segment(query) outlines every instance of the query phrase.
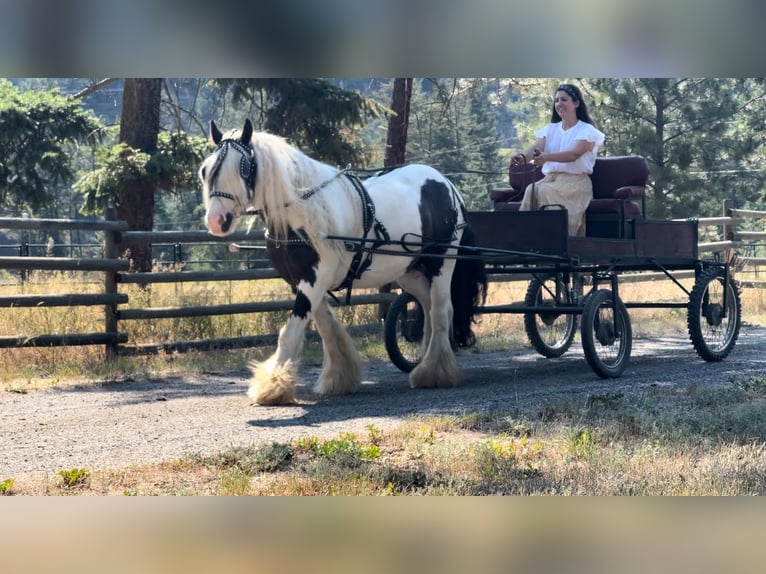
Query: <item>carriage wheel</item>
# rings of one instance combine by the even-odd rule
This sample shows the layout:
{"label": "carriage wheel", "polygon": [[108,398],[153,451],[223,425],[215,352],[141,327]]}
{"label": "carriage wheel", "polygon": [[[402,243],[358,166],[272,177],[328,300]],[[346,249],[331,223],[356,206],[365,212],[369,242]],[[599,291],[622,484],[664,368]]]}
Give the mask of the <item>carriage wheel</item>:
{"label": "carriage wheel", "polygon": [[[730,278],[725,288],[725,273],[723,268],[709,268],[701,273],[697,278],[690,294],[687,319],[688,331],[693,345],[699,356],[709,362],[721,361],[726,358],[735,345],[741,325],[741,299],[738,287]],[[724,306],[724,289],[726,289],[726,300]]]}
{"label": "carriage wheel", "polygon": [[601,289],[588,296],[584,304],[581,331],[582,345],[587,362],[598,375],[603,378],[612,378],[620,376],[628,364],[632,345],[632,334],[630,320],[626,307],[619,297],[615,299],[611,290]]}
{"label": "carriage wheel", "polygon": [[404,372],[410,372],[418,365],[421,359],[422,345],[424,330],[424,312],[418,301],[409,293],[403,292],[391,303],[385,319],[384,328],[386,350],[393,364]]}
{"label": "carriage wheel", "polygon": [[524,313],[524,328],[531,344],[538,353],[548,358],[560,357],[569,349],[574,338],[577,326],[577,316],[571,313],[562,313],[554,309],[562,305],[571,304],[571,294],[565,283],[559,279],[559,295],[557,301],[556,292],[557,276],[550,276],[542,279],[536,277],[531,280],[525,296],[524,303],[526,307],[551,307],[551,312]]}

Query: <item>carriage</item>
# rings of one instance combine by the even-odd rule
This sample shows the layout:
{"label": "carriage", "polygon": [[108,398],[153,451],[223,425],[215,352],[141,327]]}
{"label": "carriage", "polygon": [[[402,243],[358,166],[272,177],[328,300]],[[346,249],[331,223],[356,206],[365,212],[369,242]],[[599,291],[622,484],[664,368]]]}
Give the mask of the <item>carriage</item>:
{"label": "carriage", "polygon": [[[469,220],[476,232],[476,254],[486,262],[487,270],[496,275],[531,275],[523,302],[479,307],[478,313],[523,313],[525,332],[533,348],[545,358],[561,357],[571,346],[580,320],[581,342],[586,360],[596,374],[604,378],[620,376],[628,364],[632,347],[629,308],[686,308],[688,333],[696,352],[706,361],[722,361],[735,346],[741,323],[741,302],[738,287],[732,279],[729,261],[720,255],[704,261],[698,257],[698,221],[652,220],[645,215],[645,189],[649,175],[648,163],[642,156],[597,157],[592,179],[594,198],[586,213],[586,237],[567,236],[566,211],[553,208],[532,212],[519,212],[520,201],[527,186],[543,177],[539,167],[533,164],[509,166],[508,185],[491,190],[494,211],[469,213]],[[414,299],[404,292],[391,305],[385,321],[385,346],[394,365],[406,372],[414,367],[419,359],[422,310]],[[621,274],[652,270],[670,279],[686,297],[685,302],[657,301],[623,302],[618,286]],[[676,277],[683,271],[694,271],[695,281],[690,291]]]}
{"label": "carriage", "polygon": [[[632,331],[628,308],[686,308],[688,330],[691,342],[700,357],[708,362],[726,359],[736,342],[741,324],[741,306],[739,290],[732,278],[729,263],[721,259],[702,260],[698,256],[698,224],[696,220],[682,221],[635,219],[626,238],[568,237],[566,212],[559,208],[529,212],[507,211],[469,212],[469,220],[476,231],[476,255],[482,257],[490,274],[531,276],[523,301],[478,307],[477,313],[522,313],[525,332],[533,348],[546,358],[560,357],[570,348],[579,326],[583,351],[587,362],[596,374],[604,378],[619,377],[628,365],[632,347]],[[418,363],[423,329],[423,311],[411,295],[402,292],[391,304],[385,319],[385,345],[392,362],[407,373]],[[669,278],[687,297],[686,301],[651,301],[623,302],[619,290],[621,274],[653,270]],[[689,291],[675,276],[679,271],[693,271],[696,279]]]}
{"label": "carriage", "polygon": [[[411,165],[377,173],[363,180],[353,173],[313,160],[277,136],[255,132],[249,119],[242,130],[223,133],[211,122],[210,138],[216,149],[200,166],[208,230],[219,237],[232,233],[239,218],[251,211],[261,215],[266,227],[266,249],[272,264],[297,294],[293,310],[279,334],[277,349],[268,360],[253,365],[253,378],[247,395],[261,406],[294,403],[301,349],[307,324],[313,320],[322,339],[323,365],[313,391],[322,394],[346,394],[356,389],[362,380],[362,363],[353,342],[328,305],[327,293],[339,289],[374,288],[395,282],[405,291],[391,303],[384,325],[386,348],[394,364],[407,373],[412,388],[455,387],[463,378],[453,348],[470,346],[475,340],[471,327],[476,313],[523,313],[526,332],[534,348],[545,357],[560,357],[572,344],[579,320],[582,345],[587,362],[600,377],[618,377],[627,366],[633,344],[628,307],[686,307],[689,333],[697,353],[706,361],[722,361],[736,344],[741,322],[740,295],[727,260],[702,261],[697,254],[697,221],[651,220],[643,215],[643,186],[649,173],[644,159],[633,156],[599,159],[593,175],[594,197],[586,220],[590,236],[569,237],[566,210],[555,207],[520,213],[512,196],[496,198],[495,211],[470,212],[453,182],[430,166]],[[663,273],[688,294],[688,302],[625,303],[620,297],[619,280],[622,273],[651,270]],[[524,301],[486,306],[487,273],[531,275]],[[511,195],[525,184],[520,179],[540,176],[535,170],[518,173],[510,172]],[[672,274],[682,270],[695,272],[695,286],[688,292]]]}

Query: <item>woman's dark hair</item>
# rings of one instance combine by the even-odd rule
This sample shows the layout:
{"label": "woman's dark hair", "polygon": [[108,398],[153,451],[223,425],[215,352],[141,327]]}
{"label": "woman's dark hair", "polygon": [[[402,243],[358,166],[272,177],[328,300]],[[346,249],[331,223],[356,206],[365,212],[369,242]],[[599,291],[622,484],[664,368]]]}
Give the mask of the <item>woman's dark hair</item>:
{"label": "woman's dark hair", "polygon": [[[581,91],[578,87],[571,84],[561,84],[557,87],[556,92],[561,91],[565,92],[574,102],[579,102],[580,105],[577,107],[576,112],[577,118],[583,122],[595,125],[590,117],[585,103],[582,97]],[[559,122],[562,119],[555,108],[555,100],[554,102],[552,112],[552,116],[551,123]]]}

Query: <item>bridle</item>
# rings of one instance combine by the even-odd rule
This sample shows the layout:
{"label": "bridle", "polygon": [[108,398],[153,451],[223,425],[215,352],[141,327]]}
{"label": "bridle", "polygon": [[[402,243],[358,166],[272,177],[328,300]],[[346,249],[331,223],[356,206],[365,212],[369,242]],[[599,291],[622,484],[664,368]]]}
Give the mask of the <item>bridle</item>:
{"label": "bridle", "polygon": [[240,163],[240,177],[244,180],[247,193],[247,205],[243,205],[239,197],[227,192],[215,189],[209,192],[209,198],[220,197],[234,201],[239,207],[241,212],[247,212],[252,204],[253,200],[255,183],[257,174],[257,165],[253,148],[249,145],[245,146],[240,141],[233,139],[222,139],[218,145],[217,150],[217,157],[212,169],[211,180],[215,181],[218,172],[230,147],[233,148],[241,154]]}

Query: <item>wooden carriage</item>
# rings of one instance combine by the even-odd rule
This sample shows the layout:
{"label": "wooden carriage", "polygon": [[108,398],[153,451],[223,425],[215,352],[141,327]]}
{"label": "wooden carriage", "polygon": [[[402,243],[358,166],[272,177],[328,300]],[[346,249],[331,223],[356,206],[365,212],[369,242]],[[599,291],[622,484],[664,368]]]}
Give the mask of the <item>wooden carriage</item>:
{"label": "wooden carriage", "polygon": [[[524,187],[541,173],[509,170],[509,186],[493,190],[494,211],[470,212],[469,221],[476,234],[475,256],[483,259],[490,273],[527,274],[532,276],[523,301],[480,307],[480,313],[519,313],[524,315],[525,330],[532,345],[543,357],[558,357],[568,350],[574,339],[579,317],[581,339],[587,362],[598,375],[605,378],[619,376],[627,366],[632,346],[632,334],[628,307],[686,308],[690,340],[702,359],[716,362],[725,358],[735,345],[741,322],[740,294],[725,260],[700,260],[698,253],[698,225],[696,221],[652,220],[644,215],[644,196],[648,170],[645,159],[636,155],[612,158],[598,158],[593,177],[594,199],[586,214],[586,237],[572,237],[567,235],[567,212],[554,206],[531,212],[519,212],[518,207]],[[418,303],[406,293],[392,303],[386,321],[386,347],[393,362],[405,372],[417,365]],[[686,293],[685,302],[661,301],[623,302],[619,293],[620,274],[637,271],[662,272]],[[679,271],[694,271],[695,285],[689,291],[673,275]]]}

